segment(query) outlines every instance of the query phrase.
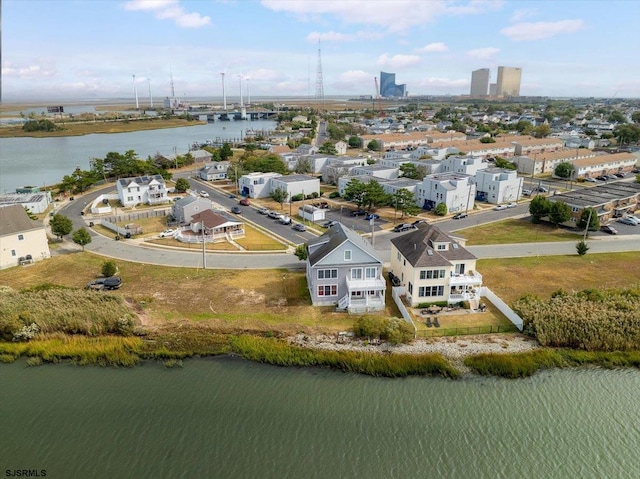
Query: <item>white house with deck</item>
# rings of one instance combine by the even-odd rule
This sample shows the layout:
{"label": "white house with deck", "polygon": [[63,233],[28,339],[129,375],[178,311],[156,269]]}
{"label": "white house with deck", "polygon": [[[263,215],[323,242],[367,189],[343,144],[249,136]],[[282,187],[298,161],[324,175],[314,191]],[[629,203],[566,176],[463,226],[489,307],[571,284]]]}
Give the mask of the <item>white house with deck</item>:
{"label": "white house with deck", "polygon": [[129,207],[141,204],[157,205],[165,203],[169,201],[168,192],[164,178],[160,175],[153,175],[151,176],[144,176],[128,178],[121,178],[116,183],[119,200],[123,206]]}

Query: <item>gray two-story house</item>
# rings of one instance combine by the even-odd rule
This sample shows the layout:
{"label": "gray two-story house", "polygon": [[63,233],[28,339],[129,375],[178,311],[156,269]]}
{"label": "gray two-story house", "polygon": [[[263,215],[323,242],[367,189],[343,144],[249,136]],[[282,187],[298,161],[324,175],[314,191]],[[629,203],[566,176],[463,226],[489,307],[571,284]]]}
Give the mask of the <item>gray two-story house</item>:
{"label": "gray two-story house", "polygon": [[338,310],[345,310],[351,313],[383,310],[385,306],[385,297],[386,283],[382,273],[383,263],[372,246],[358,234],[342,224],[338,223],[326,231],[323,235],[308,242],[307,275],[307,280],[313,306],[327,306],[336,305]]}

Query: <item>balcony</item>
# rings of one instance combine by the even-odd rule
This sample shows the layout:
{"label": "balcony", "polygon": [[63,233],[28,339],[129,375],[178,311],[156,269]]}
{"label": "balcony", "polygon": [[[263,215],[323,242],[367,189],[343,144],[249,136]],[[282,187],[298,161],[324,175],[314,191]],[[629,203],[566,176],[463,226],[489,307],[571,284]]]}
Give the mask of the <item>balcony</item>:
{"label": "balcony", "polygon": [[386,290],[386,282],[383,278],[361,279],[356,280],[347,278],[346,280],[346,284],[349,291],[374,290]]}
{"label": "balcony", "polygon": [[452,274],[449,282],[450,286],[468,286],[475,285],[479,286],[482,285],[482,274],[475,272],[470,272],[466,274]]}

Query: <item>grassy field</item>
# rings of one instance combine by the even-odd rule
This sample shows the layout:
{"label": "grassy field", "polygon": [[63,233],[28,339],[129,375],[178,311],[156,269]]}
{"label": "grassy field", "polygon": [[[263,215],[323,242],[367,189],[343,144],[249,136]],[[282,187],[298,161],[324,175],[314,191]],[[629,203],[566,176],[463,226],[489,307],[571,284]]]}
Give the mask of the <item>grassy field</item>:
{"label": "grassy field", "polygon": [[24,132],[21,126],[13,126],[0,128],[0,138],[23,137],[35,137],[39,138],[50,137],[79,136],[90,134],[103,133],[117,133],[159,129],[201,125],[204,122],[194,121],[189,121],[181,119],[171,119],[167,120],[159,119],[143,120],[119,121],[76,123],[67,123],[62,125],[62,129],[50,132]]}
{"label": "grassy field", "polygon": [[532,224],[529,217],[521,219],[510,219],[456,231],[455,234],[467,238],[467,245],[511,244],[516,243],[542,242],[563,241],[578,241],[582,235],[578,232],[569,230],[565,228],[558,228],[546,223],[538,224]]}

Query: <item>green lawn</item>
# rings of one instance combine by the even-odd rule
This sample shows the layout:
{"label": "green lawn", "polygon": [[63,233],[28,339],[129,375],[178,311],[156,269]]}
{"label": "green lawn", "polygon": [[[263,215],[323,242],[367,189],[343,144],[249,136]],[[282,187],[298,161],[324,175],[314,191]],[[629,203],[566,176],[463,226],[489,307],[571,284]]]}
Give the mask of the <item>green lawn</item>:
{"label": "green lawn", "polygon": [[580,239],[582,233],[564,228],[559,228],[547,223],[537,224],[532,224],[529,217],[521,219],[509,219],[456,231],[454,234],[467,238],[467,245],[509,244],[518,243],[565,241],[572,241]]}

